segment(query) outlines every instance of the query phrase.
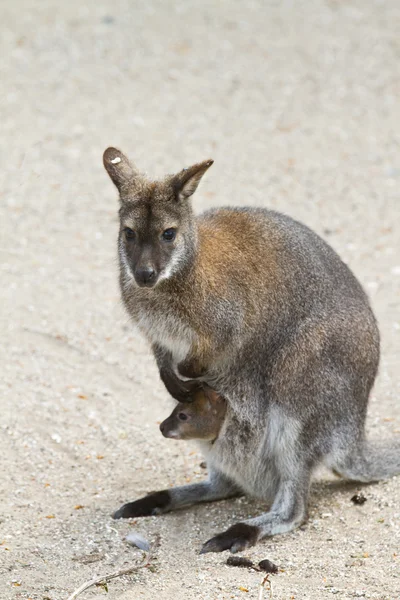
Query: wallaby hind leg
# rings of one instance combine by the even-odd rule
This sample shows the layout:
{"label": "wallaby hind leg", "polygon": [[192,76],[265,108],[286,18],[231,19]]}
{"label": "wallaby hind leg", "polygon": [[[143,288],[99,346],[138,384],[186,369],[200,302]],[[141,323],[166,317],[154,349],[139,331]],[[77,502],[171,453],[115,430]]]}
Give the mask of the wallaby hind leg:
{"label": "wallaby hind leg", "polygon": [[242,551],[246,548],[255,544],[264,537],[287,532],[297,527],[306,519],[308,494],[311,474],[311,469],[300,466],[292,471],[292,477],[281,477],[275,498],[270,510],[259,516],[234,525],[224,532],[212,538],[204,544],[201,553],[218,552],[229,550],[233,553]]}
{"label": "wallaby hind leg", "polygon": [[219,500],[236,496],[242,493],[238,486],[218,471],[214,470],[210,470],[209,479],[203,482],[173,488],[152,493],[133,502],[125,504],[113,514],[113,519],[128,518],[135,518],[159,514],[170,511],[189,505],[203,502]]}
{"label": "wallaby hind leg", "polygon": [[334,471],[346,479],[363,482],[371,482],[386,479],[400,473],[400,439],[382,443],[376,442],[363,441],[346,453],[340,452],[329,457],[328,464]]}

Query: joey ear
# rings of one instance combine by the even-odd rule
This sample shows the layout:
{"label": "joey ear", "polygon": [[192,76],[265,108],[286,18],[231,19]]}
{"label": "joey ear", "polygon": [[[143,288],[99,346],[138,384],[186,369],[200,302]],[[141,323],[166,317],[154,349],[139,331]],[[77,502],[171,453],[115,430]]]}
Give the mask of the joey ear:
{"label": "joey ear", "polygon": [[204,390],[206,396],[209,402],[212,406],[221,403],[222,399],[220,395],[214,390],[207,386]]}
{"label": "joey ear", "polygon": [[196,190],[202,177],[214,161],[211,159],[198,163],[186,169],[184,169],[173,178],[173,185],[180,199],[185,199],[191,196]]}
{"label": "joey ear", "polygon": [[137,169],[121,151],[113,147],[108,147],[103,154],[103,164],[115,186],[120,190],[123,185],[131,181],[139,174]]}

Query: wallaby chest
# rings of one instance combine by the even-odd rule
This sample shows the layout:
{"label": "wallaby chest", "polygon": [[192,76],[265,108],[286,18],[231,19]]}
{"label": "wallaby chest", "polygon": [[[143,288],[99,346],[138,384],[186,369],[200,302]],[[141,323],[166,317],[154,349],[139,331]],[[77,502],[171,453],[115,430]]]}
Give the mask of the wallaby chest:
{"label": "wallaby chest", "polygon": [[142,290],[137,290],[136,293],[131,291],[124,299],[128,311],[132,319],[141,332],[146,336],[150,343],[155,344],[171,352],[174,362],[178,363],[184,360],[190,351],[196,340],[197,336],[193,328],[185,317],[179,310],[179,308],[174,301],[166,301],[162,298],[158,299],[142,293]]}

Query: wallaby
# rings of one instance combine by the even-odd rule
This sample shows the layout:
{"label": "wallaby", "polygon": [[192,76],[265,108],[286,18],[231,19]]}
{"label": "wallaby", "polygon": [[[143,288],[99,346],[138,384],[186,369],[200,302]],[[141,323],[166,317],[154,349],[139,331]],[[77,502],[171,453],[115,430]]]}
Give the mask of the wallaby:
{"label": "wallaby", "polygon": [[305,226],[287,216],[262,208],[220,208],[195,216],[189,200],[213,160],[207,160],[157,182],[147,179],[118,149],[108,148],[104,154],[104,165],[120,194],[119,260],[121,293],[128,313],[152,345],[163,382],[177,400],[188,400],[204,381],[226,400],[226,415],[215,443],[202,443],[210,475],[207,481],[161,491],[122,506],[113,517],[138,517],[171,510],[193,503],[222,499],[243,492],[264,500],[270,509],[265,513],[237,524],[206,542],[201,552],[230,550],[239,551],[267,536],[289,531],[305,521],[311,473],[320,461],[345,478],[365,482],[383,479],[400,472],[400,440],[378,445],[366,442],[364,430],[368,399],[379,365],[379,331],[367,298],[357,279],[329,245]]}
{"label": "wallaby", "polygon": [[190,402],[179,402],[174,409],[169,417],[160,424],[160,429],[164,437],[183,440],[192,439],[202,440],[214,443],[217,438],[225,416],[226,410],[226,403],[224,398],[207,386],[194,393],[193,398]]}

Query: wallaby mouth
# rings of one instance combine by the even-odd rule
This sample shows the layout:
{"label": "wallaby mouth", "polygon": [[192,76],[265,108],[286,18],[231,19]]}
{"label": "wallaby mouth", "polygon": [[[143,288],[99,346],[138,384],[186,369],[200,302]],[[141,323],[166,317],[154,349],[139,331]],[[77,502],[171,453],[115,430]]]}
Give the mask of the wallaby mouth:
{"label": "wallaby mouth", "polygon": [[161,430],[163,436],[170,439],[181,439],[181,437],[178,431],[165,428],[164,430]]}
{"label": "wallaby mouth", "polygon": [[135,281],[139,288],[152,288],[156,286],[157,280],[153,282],[146,282],[138,281],[135,277]]}
{"label": "wallaby mouth", "polygon": [[178,432],[173,430],[172,431],[168,431],[162,432],[164,437],[172,439],[181,439],[181,438]]}

